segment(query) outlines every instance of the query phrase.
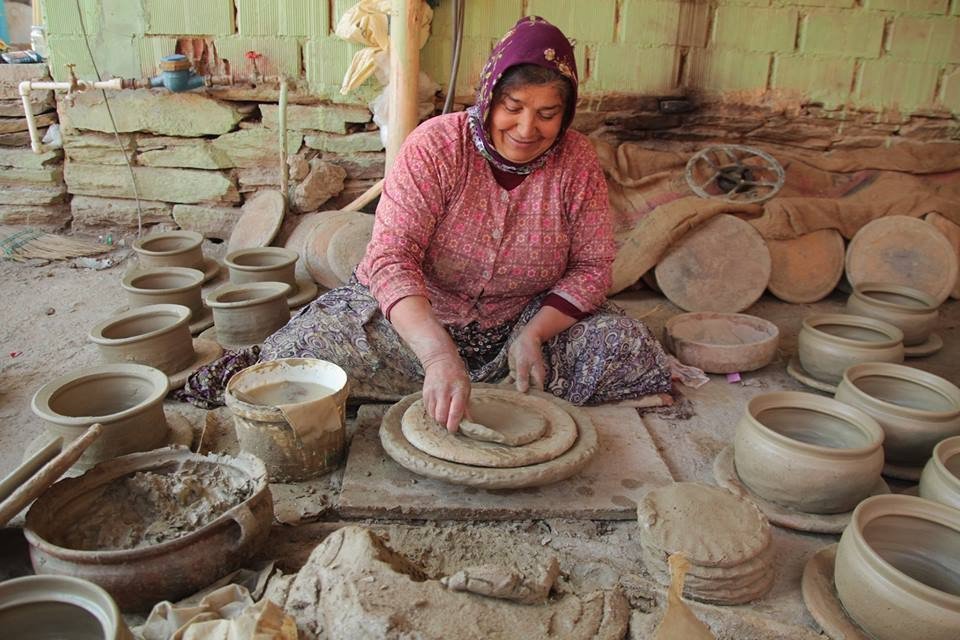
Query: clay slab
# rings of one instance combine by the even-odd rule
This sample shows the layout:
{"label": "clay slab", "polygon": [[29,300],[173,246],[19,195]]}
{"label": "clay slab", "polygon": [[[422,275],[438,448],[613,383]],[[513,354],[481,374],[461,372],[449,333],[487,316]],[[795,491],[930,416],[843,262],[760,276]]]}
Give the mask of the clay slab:
{"label": "clay slab", "polygon": [[593,421],[598,434],[600,451],[581,472],[566,480],[550,485],[528,489],[491,491],[454,485],[422,477],[405,470],[387,456],[381,447],[378,434],[379,419],[389,407],[383,406],[373,421],[360,420],[348,454],[338,512],[345,517],[383,517],[404,519],[499,520],[505,519],[560,518],[614,520],[635,520],[637,503],[648,490],[673,483],[673,479],[635,409],[611,407],[592,407],[583,409]]}

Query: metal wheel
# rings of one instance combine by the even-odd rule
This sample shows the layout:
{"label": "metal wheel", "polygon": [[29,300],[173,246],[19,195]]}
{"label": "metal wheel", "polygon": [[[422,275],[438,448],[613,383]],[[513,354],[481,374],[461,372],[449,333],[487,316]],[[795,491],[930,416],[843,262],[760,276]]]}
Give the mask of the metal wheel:
{"label": "metal wheel", "polygon": [[719,199],[726,202],[747,204],[764,202],[775,196],[783,186],[785,178],[784,170],[775,158],[761,150],[742,145],[713,145],[698,152],[687,162],[685,174],[688,185],[700,198]]}

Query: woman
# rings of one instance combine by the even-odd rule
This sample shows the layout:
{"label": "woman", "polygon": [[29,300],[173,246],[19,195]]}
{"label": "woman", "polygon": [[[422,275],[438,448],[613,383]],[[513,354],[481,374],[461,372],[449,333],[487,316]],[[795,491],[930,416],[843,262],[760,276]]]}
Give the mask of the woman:
{"label": "woman", "polygon": [[[259,360],[310,356],[336,362],[350,374],[352,396],[390,400],[422,388],[426,408],[440,423],[455,431],[468,408],[471,381],[495,382],[510,375],[522,393],[533,385],[581,406],[670,391],[670,369],[665,354],[647,328],[605,301],[615,252],[608,211],[606,185],[593,148],[584,136],[569,129],[575,111],[578,83],[573,48],[560,30],[539,17],[521,19],[499,42],[483,70],[476,104],[465,112],[436,117],[422,124],[406,140],[387,178],[377,212],[373,238],[351,284],[322,295],[264,343]],[[208,407],[221,401],[218,392],[230,374],[257,361],[253,350],[193,376],[181,397]]]}

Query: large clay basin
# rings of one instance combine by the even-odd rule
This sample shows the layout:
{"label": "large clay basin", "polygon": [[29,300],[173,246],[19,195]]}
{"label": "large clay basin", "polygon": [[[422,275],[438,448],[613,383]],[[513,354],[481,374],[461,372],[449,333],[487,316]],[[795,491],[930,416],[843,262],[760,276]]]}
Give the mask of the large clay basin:
{"label": "large clay basin", "polygon": [[720,374],[751,371],[764,367],[773,360],[779,340],[779,331],[776,325],[766,320],[746,314],[699,312],[676,315],[667,321],[664,332],[665,344],[681,362],[697,367],[707,372]]}
{"label": "large clay basin", "polygon": [[0,582],[0,627],[5,638],[40,639],[68,638],[72,640],[133,640],[132,636],[121,615],[117,605],[107,592],[92,582],[69,576],[28,576]]}
{"label": "large clay basin", "polygon": [[735,461],[737,473],[750,490],[765,499],[802,512],[826,514],[848,512],[878,485],[883,464],[883,432],[874,419],[857,409],[818,395],[800,392],[777,392],[756,396],[748,403],[746,412],[737,425],[735,437]]}
{"label": "large clay basin", "polygon": [[841,537],[836,553],[835,584],[838,595],[848,615],[876,640],[956,640],[960,635],[960,511],[922,498],[902,495],[882,495],[869,498],[858,505]]}
{"label": "large clay basin", "polygon": [[960,435],[942,441],[934,447],[933,454],[925,466],[921,475],[919,487],[919,495],[924,498],[960,509]]}
{"label": "large clay basin", "polygon": [[189,326],[191,315],[190,309],[181,305],[160,304],[135,308],[102,321],[91,329],[88,336],[98,347],[103,360],[108,363],[136,363],[154,367],[171,376],[187,368],[196,358]]}
{"label": "large clay basin", "polygon": [[798,338],[798,355],[803,369],[818,380],[830,383],[839,383],[845,368],[863,362],[902,362],[904,358],[903,335],[902,331],[889,323],[866,317],[838,314],[818,314],[804,318]]}
{"label": "large clay basin", "polygon": [[133,242],[133,248],[138,255],[139,265],[144,268],[155,267],[182,267],[203,270],[202,234],[191,231],[170,231],[150,235]]}
{"label": "large clay basin", "polygon": [[43,420],[48,431],[55,437],[62,436],[65,444],[81,436],[91,424],[100,423],[103,427],[102,434],[81,456],[74,467],[85,470],[101,461],[125,454],[153,449],[166,443],[168,429],[162,405],[169,386],[168,376],[158,369],[138,364],[107,364],[88,368],[59,377],[41,387],[34,395],[31,404],[34,414]]}
{"label": "large clay basin", "polygon": [[894,463],[918,467],[926,462],[936,444],[944,438],[960,434],[960,389],[944,379],[924,371],[903,365],[884,363],[866,363],[850,367],[845,373],[835,395],[837,400],[858,408],[869,414],[880,424],[886,435],[884,445],[886,461]]}
{"label": "large clay basin", "polygon": [[292,289],[289,284],[277,282],[256,282],[244,284],[228,284],[220,287],[206,298],[206,305],[212,309],[218,340],[222,345],[230,347],[244,347],[257,344],[283,326],[290,320],[290,314],[286,299]]}
{"label": "large clay basin", "polygon": [[204,274],[200,270],[178,267],[156,267],[136,270],[125,275],[120,284],[126,293],[130,306],[137,307],[158,304],[177,304],[185,306],[191,310],[194,319],[198,317],[202,311],[202,297],[201,290]]}
{"label": "large clay basin", "polygon": [[234,284],[243,284],[251,282],[283,282],[295,286],[295,268],[298,257],[296,252],[288,249],[277,247],[263,247],[240,250],[230,253],[225,257],[224,262],[228,267],[230,282]]}
{"label": "large clay basin", "polygon": [[889,283],[863,283],[856,286],[846,303],[846,311],[850,314],[878,319],[898,327],[904,333],[903,344],[909,346],[921,344],[928,339],[938,320],[938,303],[934,297],[920,290],[907,286]]}

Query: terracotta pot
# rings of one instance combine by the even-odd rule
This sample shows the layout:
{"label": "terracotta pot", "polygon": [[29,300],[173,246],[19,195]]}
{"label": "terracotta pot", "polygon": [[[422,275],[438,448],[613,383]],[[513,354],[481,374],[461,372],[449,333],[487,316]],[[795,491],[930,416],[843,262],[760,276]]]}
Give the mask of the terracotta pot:
{"label": "terracotta pot", "polygon": [[126,292],[130,307],[138,307],[156,304],[177,304],[189,307],[195,319],[203,311],[201,289],[204,275],[200,270],[178,267],[156,267],[137,270],[124,276],[120,285]]}
{"label": "terracotta pot", "polygon": [[36,392],[31,403],[32,412],[44,421],[47,429],[54,437],[62,436],[65,444],[77,438],[92,424],[99,423],[103,426],[102,434],[81,456],[74,467],[84,470],[101,461],[129,453],[153,449],[164,444],[169,433],[162,405],[170,383],[166,374],[154,368],[137,364],[106,364],[71,373],[47,383]]}
{"label": "terracotta pot", "polygon": [[295,287],[295,270],[298,254],[291,250],[278,247],[262,247],[236,251],[227,255],[224,260],[229,269],[230,282],[234,284],[244,284],[252,282],[283,282]]}
{"label": "terracotta pot", "polygon": [[196,358],[189,327],[191,309],[181,305],[161,304],[135,308],[102,321],[93,327],[88,334],[89,339],[98,345],[102,359],[108,363],[124,363],[129,362],[151,366],[171,375],[186,369]]}
{"label": "terracotta pot", "polygon": [[133,242],[133,248],[138,255],[139,265],[144,268],[155,267],[182,267],[203,270],[202,234],[191,231],[170,231],[150,235]]}
{"label": "terracotta pot", "polygon": [[831,383],[839,382],[845,369],[849,366],[863,362],[902,362],[904,358],[903,335],[901,330],[886,322],[859,316],[836,314],[811,315],[804,319],[798,338],[798,355],[804,370],[818,380]]}
{"label": "terracotta pot", "polygon": [[845,373],[835,395],[837,400],[858,408],[872,416],[886,433],[884,448],[887,462],[920,467],[929,458],[935,445],[942,439],[960,434],[960,389],[943,378],[908,366],[885,363],[866,363],[850,367]]}
{"label": "terracotta pot", "polygon": [[105,590],[89,581],[67,576],[28,576],[0,582],[0,626],[6,638],[69,638],[73,640],[133,640],[132,636],[115,602]]}
{"label": "terracotta pot", "polygon": [[703,312],[676,315],[667,321],[664,331],[664,343],[682,363],[697,367],[708,373],[726,373],[751,371],[764,367],[773,360],[779,340],[779,331],[776,325],[766,320],[750,315]]}
{"label": "terracotta pot", "polygon": [[960,509],[960,435],[942,440],[933,450],[933,454],[925,466],[922,473],[919,486],[919,495],[924,498]]}
{"label": "terracotta pot", "polygon": [[799,392],[777,392],[756,396],[748,403],[746,412],[737,425],[735,437],[735,462],[737,473],[750,490],[765,499],[802,512],[826,514],[850,511],[858,502],[869,495],[878,483],[883,465],[883,432],[875,420],[859,410],[822,396]]}
{"label": "terracotta pot", "polygon": [[835,582],[837,593],[848,615],[876,640],[956,640],[960,631],[960,510],[916,497],[900,495],[881,495],[864,500],[854,511],[851,521],[842,534],[836,553]]}
{"label": "terracotta pot", "polygon": [[[27,514],[24,532],[30,547],[31,561],[36,572],[43,574],[67,574],[90,580],[109,592],[123,611],[143,611],[162,600],[175,601],[200,589],[243,565],[267,539],[272,521],[272,499],[263,464],[254,457],[242,454],[236,458],[221,455],[201,456],[183,448],[167,448],[122,457],[100,465],[79,477],[59,481],[44,493],[31,507]],[[224,474],[248,480],[253,487],[251,496],[207,524],[173,539],[141,548],[113,550],[77,550],[59,544],[66,530],[83,517],[85,507],[112,481],[144,471],[175,473],[182,467],[187,469],[202,465],[218,465]]]}
{"label": "terracotta pot", "polygon": [[283,326],[290,320],[290,314],[286,299],[291,290],[290,284],[275,282],[260,282],[240,285],[234,284],[223,285],[206,298],[206,305],[212,309],[218,342],[224,346],[243,347],[257,344]]}
{"label": "terracotta pot", "polygon": [[934,297],[922,291],[908,286],[886,283],[864,283],[858,285],[846,302],[846,311],[850,314],[873,318],[892,324],[902,331],[904,345],[909,346],[921,344],[928,339],[938,320],[938,304]]}

